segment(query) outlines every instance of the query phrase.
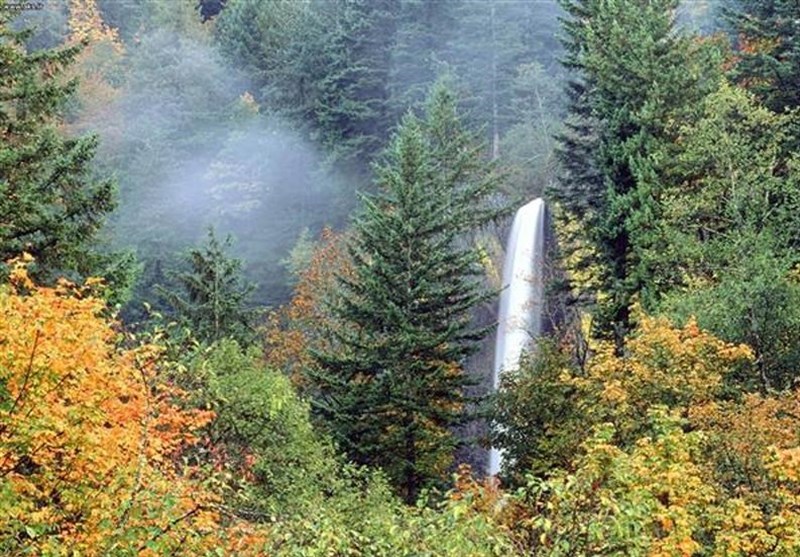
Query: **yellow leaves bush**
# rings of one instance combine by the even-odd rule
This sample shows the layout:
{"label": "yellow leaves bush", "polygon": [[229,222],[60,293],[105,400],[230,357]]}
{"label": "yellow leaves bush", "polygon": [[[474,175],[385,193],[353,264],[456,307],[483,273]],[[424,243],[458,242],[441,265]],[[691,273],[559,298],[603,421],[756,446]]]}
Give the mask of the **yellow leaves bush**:
{"label": "yellow leaves bush", "polygon": [[319,332],[325,327],[333,326],[333,320],[326,305],[334,294],[336,287],[337,276],[349,276],[352,272],[349,257],[345,248],[347,237],[336,233],[327,228],[322,231],[319,245],[312,255],[309,265],[301,274],[291,303],[268,316],[269,323],[266,334],[267,352],[267,364],[274,369],[278,369],[289,375],[295,385],[302,386],[304,382],[304,370],[316,365],[309,349],[327,349],[327,342]]}
{"label": "yellow leaves bush", "polygon": [[558,471],[545,481],[532,478],[525,491],[527,505],[534,509],[523,528],[511,524],[511,529],[521,542],[531,544],[531,554],[544,556],[607,555],[692,556],[702,547],[696,536],[702,524],[703,511],[714,499],[714,488],[705,482],[703,468],[695,461],[702,435],[682,432],[681,419],[659,406],[648,415],[655,433],[641,439],[630,449],[624,450],[613,443],[614,427],[607,424],[597,428],[584,444],[584,454],[575,460],[573,471]]}
{"label": "yellow leaves bush", "polygon": [[612,554],[663,556],[750,556],[797,555],[800,551],[800,391],[777,394],[746,394],[737,399],[723,398],[721,389],[725,375],[753,361],[753,353],[747,346],[728,344],[699,329],[692,320],[685,327],[675,327],[665,319],[639,315],[637,326],[620,355],[609,344],[597,344],[583,372],[563,370],[559,379],[577,390],[574,400],[587,433],[581,450],[563,470],[554,470],[546,479],[532,477],[528,485],[509,502],[508,516],[523,518],[505,524],[528,554],[541,556]]}
{"label": "yellow leaves bush", "polygon": [[180,452],[195,441],[193,432],[214,418],[210,412],[183,409],[180,404],[183,393],[158,379],[159,348],[147,345],[131,351],[116,348],[117,332],[102,316],[103,302],[63,283],[55,288],[36,287],[26,274],[24,260],[12,263],[12,279],[16,287],[0,287],[0,553],[63,554],[162,554],[170,550],[185,554],[202,554],[223,543],[219,496],[193,479],[197,472],[181,464]]}
{"label": "yellow leaves bush", "polygon": [[709,402],[718,395],[725,375],[753,358],[752,351],[745,345],[734,345],[724,342],[699,328],[693,319],[683,327],[674,327],[666,318],[649,316],[640,313],[637,328],[625,344],[624,354],[618,355],[612,343],[596,343],[594,354],[586,367],[585,375],[566,375],[565,380],[575,386],[581,394],[580,401],[584,415],[593,423],[612,422],[625,441],[631,442],[637,438],[646,422],[649,409],[656,405],[663,405],[685,414],[689,409]]}

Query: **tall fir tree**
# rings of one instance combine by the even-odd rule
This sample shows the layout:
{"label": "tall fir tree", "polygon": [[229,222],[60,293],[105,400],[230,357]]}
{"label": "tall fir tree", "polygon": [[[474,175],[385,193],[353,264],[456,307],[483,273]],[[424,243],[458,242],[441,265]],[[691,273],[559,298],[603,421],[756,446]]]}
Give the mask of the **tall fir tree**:
{"label": "tall fir tree", "polygon": [[278,0],[266,4],[257,0],[230,0],[215,22],[215,39],[224,55],[237,67],[241,68],[250,78],[254,84],[257,100],[295,121],[307,121],[312,117],[313,105],[313,85],[324,66],[317,67],[312,62],[316,52],[315,38],[321,26],[314,14],[308,1]]}
{"label": "tall fir tree", "polygon": [[112,255],[104,256],[93,250],[95,240],[107,216],[114,208],[114,182],[94,177],[91,166],[98,142],[95,136],[65,137],[60,128],[60,115],[66,101],[75,91],[77,83],[64,77],[64,72],[74,61],[81,46],[26,52],[25,43],[32,31],[13,31],[10,26],[11,10],[0,9],[0,139],[0,262],[26,251],[36,258],[38,279],[48,281],[64,274],[76,279],[90,275],[108,276],[118,283],[131,280],[130,274],[122,271],[122,259]]}
{"label": "tall fir tree", "polygon": [[559,54],[558,44],[555,39],[557,6],[556,2],[513,2],[486,0],[482,2],[461,1],[453,9],[458,23],[457,29],[443,51],[442,57],[450,64],[466,92],[462,102],[474,115],[481,125],[485,125],[492,144],[493,157],[500,156],[500,138],[516,120],[514,112],[514,78],[521,65],[536,62],[549,70],[558,65],[553,58]]}
{"label": "tall fir tree", "polygon": [[597,310],[596,332],[601,336],[615,338],[619,347],[629,326],[629,308],[633,295],[647,289],[649,270],[641,264],[640,251],[655,241],[653,228],[658,222],[660,180],[652,175],[650,155],[662,142],[672,140],[673,125],[719,84],[719,47],[711,41],[695,41],[675,31],[676,0],[645,1],[641,0],[564,0],[562,4],[570,17],[564,22],[566,55],[565,64],[575,76],[568,89],[571,105],[566,134],[561,138],[562,178],[551,194],[569,214],[585,224],[580,233],[583,244],[590,246],[599,271],[602,294]]}
{"label": "tall fir tree", "polygon": [[332,163],[365,177],[371,160],[386,144],[391,126],[388,83],[400,4],[390,0],[323,0],[264,2],[256,0],[233,0],[220,14],[217,26],[217,39],[223,50],[233,62],[253,75],[259,89],[257,100],[273,111],[305,127],[309,136],[327,148]]}
{"label": "tall fir tree", "polygon": [[391,62],[388,85],[390,110],[393,120],[398,121],[409,108],[424,105],[430,87],[436,80],[446,63],[445,56],[448,46],[459,30],[458,10],[461,4],[461,0],[441,0],[434,2],[427,0],[399,0],[398,4],[395,40],[391,50]]}
{"label": "tall fir tree", "polygon": [[500,215],[486,203],[498,187],[498,178],[479,143],[459,125],[454,95],[441,84],[434,89],[424,121],[407,115],[388,150],[386,162],[376,170],[380,194],[364,198],[364,211],[355,223],[356,235],[350,246],[353,274],[340,278],[341,293],[332,308],[338,324],[328,330],[333,349],[315,354],[321,366],[308,377],[316,392],[315,407],[349,457],[359,463],[382,467],[407,502],[414,502],[423,487],[440,478],[450,464],[456,440],[450,428],[465,419],[465,387],[469,382],[461,365],[487,331],[471,326],[471,310],[493,294],[482,291],[479,278],[481,271],[477,251],[460,242],[464,234]]}

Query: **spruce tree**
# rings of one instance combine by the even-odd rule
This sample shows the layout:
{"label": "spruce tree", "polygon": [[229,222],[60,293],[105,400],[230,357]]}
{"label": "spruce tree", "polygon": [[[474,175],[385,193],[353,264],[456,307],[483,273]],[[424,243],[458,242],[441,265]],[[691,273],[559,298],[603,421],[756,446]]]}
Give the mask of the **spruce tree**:
{"label": "spruce tree", "polygon": [[493,156],[500,156],[500,137],[515,123],[514,98],[514,79],[520,65],[536,62],[550,69],[555,65],[551,57],[559,55],[558,43],[554,38],[557,24],[555,16],[555,3],[537,2],[511,2],[492,0],[479,2],[459,2],[453,9],[458,24],[448,44],[442,48],[442,56],[450,64],[467,93],[464,97],[464,104],[481,124],[485,124],[492,142]]}
{"label": "spruce tree", "polygon": [[[32,31],[12,31],[9,19],[13,11],[0,9],[0,262],[26,252],[36,257],[38,279],[48,281],[65,274],[77,278],[88,275],[100,275],[116,272],[108,265],[122,261],[92,252],[92,244],[107,215],[114,207],[114,184],[109,180],[97,180],[92,176],[91,165],[97,146],[97,137],[66,138],[58,128],[61,109],[76,87],[76,82],[64,80],[63,73],[73,62],[80,49],[76,47],[26,52],[25,43]],[[123,272],[117,277],[121,280],[131,278]]]}
{"label": "spruce tree", "polygon": [[234,64],[248,71],[258,88],[256,99],[272,111],[290,119],[296,125],[305,127],[310,137],[324,146],[331,161],[351,172],[366,176],[369,167],[368,162],[386,146],[391,125],[388,100],[392,52],[401,5],[393,0],[327,0],[263,2],[259,0],[233,0],[220,14],[216,33],[219,44]]}
{"label": "spruce tree", "polygon": [[445,86],[437,86],[430,100],[424,121],[408,114],[388,149],[385,163],[377,168],[378,195],[363,198],[364,210],[355,223],[356,235],[349,248],[353,263],[352,274],[340,278],[340,293],[332,309],[338,324],[328,330],[333,350],[315,354],[321,369],[309,373],[315,392],[315,407],[350,458],[359,463],[382,467],[407,502],[414,502],[421,488],[442,475],[450,464],[456,442],[451,428],[465,418],[465,387],[469,382],[462,365],[488,330],[471,326],[471,310],[491,296],[481,289],[478,253],[463,242],[463,235],[500,214],[486,203],[499,184],[492,166],[484,163],[484,149],[459,124],[454,97]]}
{"label": "spruce tree", "polygon": [[447,48],[451,41],[458,36],[460,0],[439,0],[434,2],[427,0],[397,0],[396,36],[391,49],[391,61],[388,86],[390,111],[393,121],[398,121],[409,108],[423,106],[431,86],[442,69]]}

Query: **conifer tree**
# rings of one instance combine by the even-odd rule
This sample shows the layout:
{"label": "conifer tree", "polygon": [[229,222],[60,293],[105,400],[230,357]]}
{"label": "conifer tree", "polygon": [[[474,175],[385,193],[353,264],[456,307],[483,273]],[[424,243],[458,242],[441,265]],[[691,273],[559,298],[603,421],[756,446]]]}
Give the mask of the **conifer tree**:
{"label": "conifer tree", "polygon": [[340,295],[332,308],[338,325],[329,329],[332,349],[316,355],[321,370],[310,372],[310,380],[316,390],[316,408],[348,455],[357,462],[382,467],[407,502],[414,502],[421,488],[443,474],[450,463],[455,442],[451,427],[464,419],[467,378],[461,365],[487,331],[471,326],[471,309],[488,298],[478,281],[481,273],[477,252],[458,240],[466,233],[500,215],[485,203],[498,186],[498,177],[484,160],[483,148],[459,124],[454,96],[440,84],[432,94],[424,121],[408,114],[388,150],[385,163],[377,169],[378,196],[364,198],[364,211],[355,223],[356,235],[349,248],[353,264],[349,277],[340,277]]}
{"label": "conifer tree", "polygon": [[64,72],[72,63],[80,50],[80,46],[27,53],[24,45],[32,31],[12,31],[9,24],[11,10],[0,10],[0,262],[28,251],[36,259],[38,279],[49,281],[60,275],[103,275],[112,261],[91,251],[92,244],[107,215],[114,207],[114,183],[109,180],[97,180],[92,176],[90,165],[97,147],[97,137],[66,138],[58,128],[60,111],[76,87],[76,82],[63,79]]}
{"label": "conifer tree", "polygon": [[726,18],[736,35],[737,43],[737,61],[732,70],[733,79],[756,93],[769,109],[780,113],[785,109],[800,108],[800,3],[777,0],[728,0],[725,12]]}
{"label": "conifer tree", "polygon": [[645,1],[641,0],[564,0],[562,4],[570,17],[565,23],[567,56],[564,64],[575,73],[568,90],[571,104],[567,130],[561,140],[562,177],[551,193],[567,212],[582,223],[582,241],[592,248],[600,274],[604,298],[597,311],[597,334],[615,339],[619,348],[629,324],[628,312],[632,295],[646,289],[649,271],[641,265],[640,250],[653,241],[653,227],[658,221],[659,181],[653,177],[651,154],[658,145],[672,139],[673,125],[719,84],[718,48],[713,42],[694,41],[675,32],[676,0]]}
{"label": "conifer tree", "polygon": [[226,338],[232,338],[246,345],[253,337],[254,311],[247,308],[248,298],[254,287],[246,283],[241,273],[242,261],[229,257],[226,252],[231,246],[232,240],[229,236],[221,243],[211,228],[208,234],[208,241],[202,248],[191,249],[187,258],[191,269],[175,275],[183,294],[159,287],[161,295],[198,339],[208,342],[214,342]]}
{"label": "conifer tree", "polygon": [[258,89],[257,100],[282,116],[287,116],[297,125],[307,128],[310,136],[326,148],[332,161],[352,172],[366,174],[369,161],[385,147],[391,125],[388,99],[392,52],[401,5],[393,0],[317,0],[304,2],[287,0],[266,3],[259,0],[233,0],[220,14],[216,32],[218,43],[234,64],[245,69],[253,76]]}

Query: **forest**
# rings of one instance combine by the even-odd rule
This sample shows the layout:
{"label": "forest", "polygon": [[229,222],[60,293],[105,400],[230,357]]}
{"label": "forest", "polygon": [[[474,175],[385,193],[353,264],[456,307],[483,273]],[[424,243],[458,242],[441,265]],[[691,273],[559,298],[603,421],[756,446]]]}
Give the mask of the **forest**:
{"label": "forest", "polygon": [[[0,0],[0,554],[12,556],[257,556],[318,557],[475,556],[791,556],[800,554],[800,3],[773,0]],[[512,216],[533,198],[544,198],[548,216],[546,329],[493,389],[491,363]],[[493,446],[503,454],[499,475],[487,474],[487,452]]]}

